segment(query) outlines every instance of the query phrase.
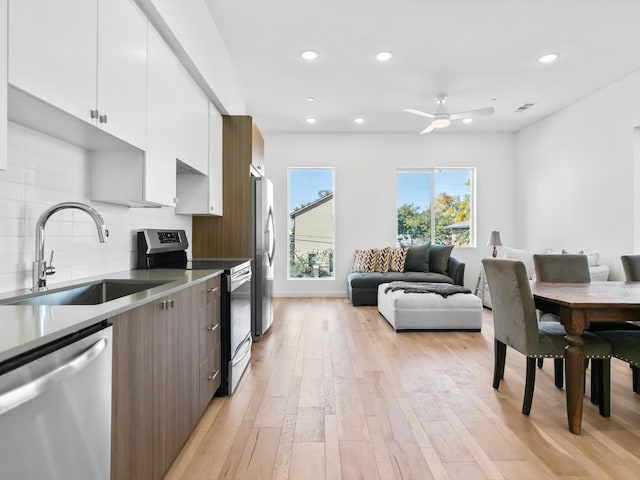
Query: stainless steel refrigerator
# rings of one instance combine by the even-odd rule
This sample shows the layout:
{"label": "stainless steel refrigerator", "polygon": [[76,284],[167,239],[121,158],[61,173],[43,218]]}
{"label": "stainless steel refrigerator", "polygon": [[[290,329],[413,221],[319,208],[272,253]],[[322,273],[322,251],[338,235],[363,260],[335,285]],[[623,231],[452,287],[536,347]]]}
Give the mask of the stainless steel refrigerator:
{"label": "stainless steel refrigerator", "polygon": [[253,265],[254,269],[252,280],[252,318],[253,340],[258,342],[271,326],[273,318],[272,299],[274,272],[274,259],[276,239],[275,232],[275,225],[273,209],[273,185],[266,177],[252,177],[252,249],[254,261]]}

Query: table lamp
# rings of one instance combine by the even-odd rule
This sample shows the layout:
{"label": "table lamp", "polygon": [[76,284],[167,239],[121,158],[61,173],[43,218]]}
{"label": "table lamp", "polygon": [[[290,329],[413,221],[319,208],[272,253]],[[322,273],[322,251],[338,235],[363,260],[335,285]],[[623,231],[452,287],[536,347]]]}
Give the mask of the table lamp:
{"label": "table lamp", "polygon": [[497,246],[502,246],[502,245],[500,237],[500,232],[498,231],[491,231],[490,234],[487,244],[488,245],[493,247],[492,255],[493,259],[497,257]]}

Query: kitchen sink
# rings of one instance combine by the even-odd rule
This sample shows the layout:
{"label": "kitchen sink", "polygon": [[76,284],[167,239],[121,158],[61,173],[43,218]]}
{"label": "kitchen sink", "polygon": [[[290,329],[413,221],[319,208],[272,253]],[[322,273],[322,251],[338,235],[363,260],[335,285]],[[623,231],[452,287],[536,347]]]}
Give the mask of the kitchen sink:
{"label": "kitchen sink", "polygon": [[168,283],[170,281],[130,280],[116,280],[114,279],[76,286],[49,292],[45,291],[0,301],[0,304],[9,305],[96,305],[137,293]]}

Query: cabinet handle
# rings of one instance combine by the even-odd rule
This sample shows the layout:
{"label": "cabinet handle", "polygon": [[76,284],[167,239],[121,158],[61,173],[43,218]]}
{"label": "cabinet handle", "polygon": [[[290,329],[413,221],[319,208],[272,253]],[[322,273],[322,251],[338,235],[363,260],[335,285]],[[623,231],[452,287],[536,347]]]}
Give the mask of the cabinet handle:
{"label": "cabinet handle", "polygon": [[217,370],[212,373],[212,374],[207,377],[208,379],[208,380],[212,381],[218,376],[219,372],[218,370]]}
{"label": "cabinet handle", "polygon": [[99,115],[99,122],[102,123],[106,124],[107,122],[107,115],[105,114],[101,115]]}
{"label": "cabinet handle", "polygon": [[161,302],[161,308],[162,310],[166,310],[170,308],[175,308],[175,302],[173,299],[169,299]]}
{"label": "cabinet handle", "polygon": [[216,323],[207,328],[210,332],[214,332],[219,326],[219,323]]}
{"label": "cabinet handle", "polygon": [[211,287],[213,288],[208,288],[207,291],[209,293],[213,293],[217,291],[218,289],[218,287]]}
{"label": "cabinet handle", "polygon": [[90,117],[93,119],[95,119],[99,117],[99,113],[97,109],[91,109],[90,112]]}

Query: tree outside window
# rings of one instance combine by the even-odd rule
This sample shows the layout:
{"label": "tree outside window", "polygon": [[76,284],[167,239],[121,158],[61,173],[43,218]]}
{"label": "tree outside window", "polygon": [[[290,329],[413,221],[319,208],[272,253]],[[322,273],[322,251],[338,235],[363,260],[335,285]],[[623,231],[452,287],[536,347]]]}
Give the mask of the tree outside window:
{"label": "tree outside window", "polygon": [[400,245],[422,244],[430,241],[435,244],[452,244],[458,246],[472,246],[474,237],[472,227],[473,189],[474,169],[423,169],[421,170],[398,170],[397,175],[397,240]]}

